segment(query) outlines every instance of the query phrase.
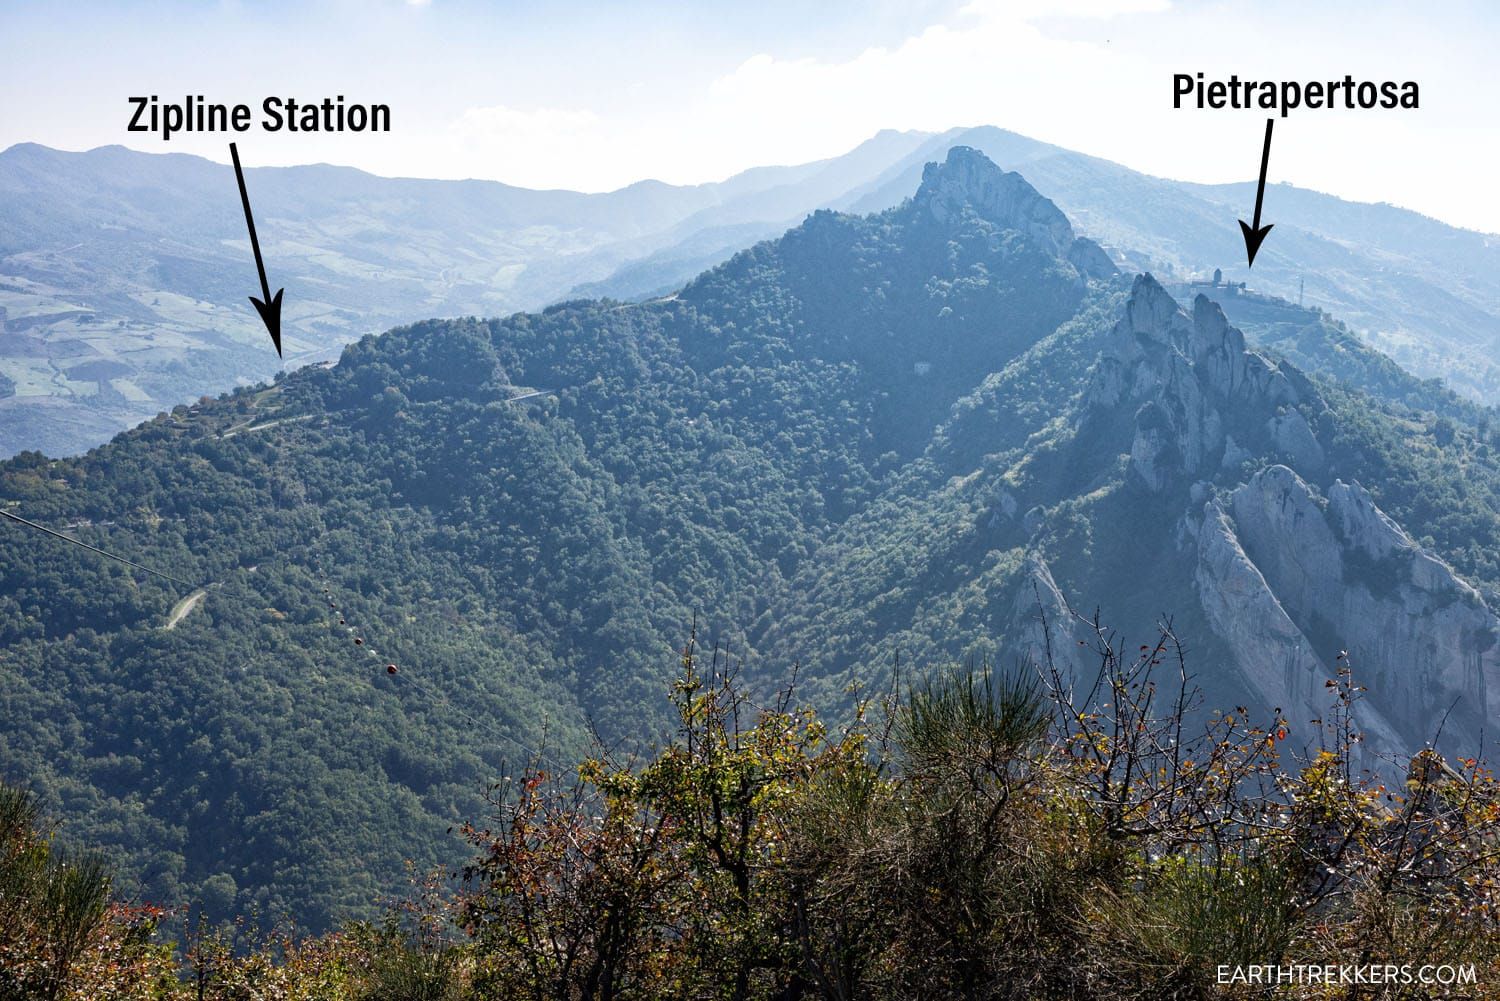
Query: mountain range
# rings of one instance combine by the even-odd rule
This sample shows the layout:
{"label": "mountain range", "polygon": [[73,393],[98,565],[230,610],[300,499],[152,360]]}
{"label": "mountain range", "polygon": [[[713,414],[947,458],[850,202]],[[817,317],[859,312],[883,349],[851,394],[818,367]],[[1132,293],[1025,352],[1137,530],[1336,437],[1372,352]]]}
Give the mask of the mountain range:
{"label": "mountain range", "polygon": [[75,824],[68,833],[115,850],[135,891],[157,901],[201,900],[213,915],[253,912],[323,928],[401,886],[405,867],[452,863],[454,823],[482,814],[484,782],[532,758],[559,768],[593,737],[629,748],[661,727],[677,654],[689,637],[767,688],[797,674],[804,697],[826,704],[955,661],[1054,666],[1086,681],[1093,618],[1116,635],[1147,637],[1169,620],[1209,706],[1284,713],[1296,745],[1317,745],[1329,682],[1348,663],[1368,690],[1357,708],[1372,768],[1396,762],[1431,739],[1449,753],[1479,753],[1497,708],[1494,604],[1500,591],[1500,441],[1489,411],[1399,370],[1327,313],[1217,290],[1267,335],[1256,347],[1214,298],[1126,268],[1025,178],[962,144],[942,151],[893,207],[865,215],[823,210],[649,301],[577,300],[500,319],[427,320],[354,340],[332,366],[313,365],[153,419],[76,459],[26,453],[0,464],[0,508],[154,570],[127,567],[7,519],[0,544],[0,773],[26,779]]}
{"label": "mountain range", "polygon": [[[954,145],[968,145],[1024,175],[1125,269],[1150,270],[1168,284],[1222,269],[1228,280],[1339,316],[1350,334],[1423,379],[1440,378],[1465,398],[1491,404],[1500,399],[1495,359],[1500,333],[1500,252],[1494,237],[1454,228],[1392,206],[1360,204],[1277,184],[1267,192],[1267,217],[1277,225],[1252,274],[1239,266],[1244,254],[1235,220],[1254,202],[1246,184],[1198,185],[1161,179],[987,126],[942,134],[883,132],[841,157],[800,166],[755,168],[716,185],[676,186],[647,181],[607,194],[525,190],[494,182],[387,179],[340,167],[249,168],[247,174],[272,283],[287,288],[284,326],[289,364],[331,360],[343,345],[390,326],[436,316],[496,316],[581,296],[635,300],[664,294],[757,240],[772,237],[821,207],[866,214],[895,206],[915,190],[924,164]],[[23,143],[0,154],[0,456],[28,449],[75,455],[164,410],[272,376],[277,364],[247,298],[258,287],[230,168],[191,156],[142,154],[115,147],[71,154]],[[1237,317],[1254,340],[1260,323]]]}

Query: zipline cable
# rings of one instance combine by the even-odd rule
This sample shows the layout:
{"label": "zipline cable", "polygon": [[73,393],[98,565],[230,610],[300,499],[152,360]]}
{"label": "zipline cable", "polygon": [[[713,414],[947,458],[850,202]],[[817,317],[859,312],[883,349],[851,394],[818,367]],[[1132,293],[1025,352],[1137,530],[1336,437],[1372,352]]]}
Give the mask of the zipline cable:
{"label": "zipline cable", "polygon": [[125,558],[14,514],[0,508],[0,515],[21,524],[108,558],[189,588],[197,588],[198,586],[171,575]]}
{"label": "zipline cable", "polygon": [[[393,677],[393,684],[411,687],[425,694],[429,701],[439,703],[477,729],[500,741],[507,742],[522,752],[525,764],[535,763],[551,765],[555,770],[561,768],[539,748],[534,749],[488,722],[478,718],[461,708],[442,691],[411,674],[409,670],[396,672]],[[339,620],[357,639],[356,645],[364,651],[372,662],[379,663],[385,659],[354,626],[344,622],[343,608],[330,600],[330,610],[340,616]],[[321,578],[326,596],[332,597],[330,582],[320,563],[315,562],[314,568]]]}
{"label": "zipline cable", "polygon": [[[526,760],[555,765],[538,749],[534,750],[519,740],[464,711],[439,690],[410,675],[396,675],[406,684],[425,693],[430,701],[441,702],[451,711],[477,729],[486,732],[492,737],[509,743],[524,753]],[[15,522],[107,558],[191,589],[201,587],[167,573],[128,559],[7,511],[0,509],[0,515]],[[318,565],[317,571],[323,580],[325,593],[329,591],[329,581]],[[379,654],[370,647],[364,648],[375,661],[381,660]],[[242,596],[233,596],[244,602],[250,600]],[[362,638],[359,645],[364,646]]]}

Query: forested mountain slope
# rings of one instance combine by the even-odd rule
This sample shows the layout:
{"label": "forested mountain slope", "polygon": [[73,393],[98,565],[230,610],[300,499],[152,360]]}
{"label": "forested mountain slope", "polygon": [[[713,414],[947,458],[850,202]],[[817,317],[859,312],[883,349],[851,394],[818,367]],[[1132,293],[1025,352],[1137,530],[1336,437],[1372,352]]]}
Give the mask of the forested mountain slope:
{"label": "forested mountain slope", "polygon": [[[539,746],[550,761],[573,761],[591,726],[610,742],[646,741],[663,720],[661,694],[689,630],[744,664],[747,678],[783,680],[796,662],[812,696],[839,699],[845,682],[882,683],[898,654],[911,671],[977,652],[1007,659],[1036,653],[1038,608],[1065,630],[1061,603],[1103,608],[1108,623],[1131,632],[1173,614],[1211,697],[1305,710],[1341,644],[1370,669],[1373,745],[1393,753],[1426,736],[1452,696],[1471,696],[1444,739],[1471,741],[1491,676],[1500,468],[1479,411],[1436,415],[1316,379],[1253,353],[1207,299],[1185,314],[1152,278],[1124,276],[1026,181],[965,147],[928,166],[913,198],[874,216],[821,212],[653,302],[579,301],[499,320],[430,321],[357,341],[332,368],[315,367],[157,419],[76,460],[23,455],[0,466],[0,505],[179,579],[160,580],[6,520],[0,537],[0,771],[39,786],[88,839],[120,850],[143,894],[168,901],[200,893],[216,915],[254,909],[322,926],[402,882],[402,860],[451,860],[448,826],[479,813],[484,783]],[[1311,546],[1323,556],[1314,575],[1296,576],[1293,555]],[[1404,629],[1387,657],[1371,622]]]}
{"label": "forested mountain slope", "polygon": [[[1388,205],[1364,205],[1278,184],[1266,196],[1278,229],[1249,274],[1236,221],[1254,200],[1244,185],[1193,185],[1151,176],[995,128],[979,127],[940,134],[883,132],[840,157],[796,166],[754,168],[720,183],[678,186],[646,181],[603,194],[527,190],[493,182],[381,178],[339,167],[249,168],[248,181],[273,282],[286,286],[285,346],[292,365],[334,358],[341,346],[367,333],[430,316],[493,315],[577,296],[640,299],[668,293],[757,240],[775,237],[819,207],[865,214],[894,207],[915,192],[925,165],[956,144],[972,146],[1028,180],[1130,269],[1180,277],[1224,268],[1229,278],[1296,301],[1337,314],[1356,338],[1380,349],[1422,378],[1441,378],[1468,399],[1500,401],[1494,358],[1500,338],[1500,251],[1493,236],[1458,229]],[[0,456],[35,448],[55,455],[78,453],[173,405],[271,376],[278,366],[247,298],[257,283],[231,169],[195,157],[136,153],[116,147],[71,154],[24,143],[0,153]],[[1262,323],[1246,319],[1244,331],[1259,343]]]}
{"label": "forested mountain slope", "polygon": [[[897,159],[873,181],[853,187],[829,206],[853,212],[878,211],[900,203],[917,185],[924,165],[957,143],[975,147],[1005,169],[1021,172],[1040,192],[1061,207],[1080,232],[1102,243],[1134,269],[1150,269],[1162,276],[1206,275],[1218,266],[1228,278],[1294,301],[1301,297],[1343,319],[1359,336],[1423,378],[1442,378],[1466,397],[1492,403],[1500,401],[1500,372],[1495,361],[1500,343],[1500,242],[1494,235],[1462,230],[1395,206],[1347,202],[1326,194],[1274,183],[1266,191],[1267,218],[1275,219],[1277,237],[1266,242],[1253,273],[1245,265],[1244,247],[1236,221],[1254,205],[1254,184],[1202,185],[1149,176],[1111,162],[1047,144],[998,128],[985,126],[947,131]],[[622,267],[615,277],[591,284],[590,290],[618,296],[646,293],[675,283],[726,256],[746,234],[733,231],[713,245],[711,231],[694,229],[692,238]],[[1257,340],[1260,325],[1247,322],[1246,333]],[[771,233],[774,222],[766,219],[758,235]]]}
{"label": "forested mountain slope", "polygon": [[[279,366],[247,297],[256,287],[256,273],[231,168],[188,155],[150,155],[112,146],[75,154],[23,143],[0,154],[0,455],[38,448],[53,454],[76,454],[172,406],[272,376]],[[742,217],[771,221],[777,233],[843,191],[863,184],[927,137],[884,132],[839,158],[794,166],[754,168],[720,183],[678,186],[647,180],[607,194],[530,190],[493,182],[384,178],[330,164],[246,170],[271,278],[285,287],[284,348],[292,365],[335,358],[341,346],[371,332],[430,316],[494,315],[553,303],[575,287],[701,228],[719,231]]]}

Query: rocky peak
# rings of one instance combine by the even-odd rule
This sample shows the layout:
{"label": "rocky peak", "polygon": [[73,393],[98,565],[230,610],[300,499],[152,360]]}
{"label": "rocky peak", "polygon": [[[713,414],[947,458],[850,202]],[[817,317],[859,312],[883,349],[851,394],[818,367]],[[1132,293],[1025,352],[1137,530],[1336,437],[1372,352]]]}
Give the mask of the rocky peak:
{"label": "rocky peak", "polygon": [[1227,398],[1252,392],[1277,398],[1277,402],[1294,403],[1299,396],[1283,372],[1261,356],[1247,349],[1243,333],[1229,324],[1219,304],[1200,294],[1196,298],[1190,316],[1150,273],[1137,275],[1125,311],[1112,339],[1114,357],[1127,363],[1150,361],[1158,375],[1174,354],[1193,364],[1206,386]]}
{"label": "rocky peak", "polygon": [[[1192,325],[1185,313],[1166,289],[1148,272],[1136,275],[1126,307],[1122,327],[1136,338],[1167,347],[1183,347],[1191,336]],[[1116,334],[1122,333],[1121,325],[1117,325]]]}
{"label": "rocky peak", "polygon": [[1084,276],[1102,278],[1116,273],[1108,255],[1092,241],[1076,236],[1066,216],[1054,203],[1040,194],[1018,173],[1003,170],[981,152],[968,146],[953,146],[942,163],[929,162],[924,169],[922,183],[914,199],[916,206],[944,225],[958,219],[970,209],[980,217],[1003,228],[1019,231],[1056,257],[1069,261]]}
{"label": "rocky peak", "polygon": [[1298,373],[1280,367],[1247,348],[1243,334],[1230,325],[1218,304],[1200,294],[1189,315],[1150,274],[1138,275],[1122,317],[1111,334],[1110,347],[1097,364],[1086,399],[1092,411],[1118,421],[1121,408],[1135,412],[1136,435],[1131,448],[1131,467],[1137,479],[1154,492],[1183,477],[1212,479],[1214,469],[1235,463],[1247,445],[1259,446],[1261,454],[1275,454],[1307,471],[1322,465],[1323,453],[1306,419],[1296,409],[1299,405],[1323,408],[1315,389]]}
{"label": "rocky peak", "polygon": [[1414,550],[1417,546],[1398,525],[1378,508],[1368,491],[1357,482],[1348,484],[1337,479],[1328,492],[1330,514],[1344,539],[1353,547],[1376,559],[1383,558],[1405,550]]}
{"label": "rocky peak", "polygon": [[1085,683],[1091,676],[1090,668],[1097,672],[1096,638],[1072,608],[1055,580],[1049,565],[1039,552],[1030,550],[1025,557],[1021,582],[1012,605],[1010,634],[1016,651],[1033,665],[1056,667],[1064,684]]}
{"label": "rocky peak", "polygon": [[1457,576],[1449,565],[1436,555],[1424,549],[1397,523],[1377,507],[1370,493],[1357,482],[1347,484],[1337,479],[1328,491],[1328,515],[1347,549],[1391,566],[1404,565],[1404,580],[1415,590],[1430,595],[1442,595],[1471,607],[1485,605],[1479,592]]}
{"label": "rocky peak", "polygon": [[[1477,592],[1436,555],[1427,552],[1377,506],[1362,486],[1335,481],[1322,504],[1314,488],[1289,467],[1274,465],[1262,470],[1221,499],[1209,500],[1199,529],[1198,593],[1215,631],[1226,639],[1244,674],[1269,702],[1318,716],[1337,651],[1343,649],[1369,691],[1360,716],[1380,750],[1390,753],[1431,740],[1440,729],[1453,753],[1476,753],[1488,722],[1500,708],[1500,688],[1487,685],[1498,670],[1496,644],[1500,623]],[[1268,656],[1266,637],[1283,638]]]}

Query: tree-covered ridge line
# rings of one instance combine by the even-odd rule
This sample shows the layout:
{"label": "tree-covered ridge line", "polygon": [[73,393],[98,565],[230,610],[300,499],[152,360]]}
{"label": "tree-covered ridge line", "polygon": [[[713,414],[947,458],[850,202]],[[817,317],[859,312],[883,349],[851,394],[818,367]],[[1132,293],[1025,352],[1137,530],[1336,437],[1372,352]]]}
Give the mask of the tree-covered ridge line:
{"label": "tree-covered ridge line", "polygon": [[[974,217],[956,230],[900,210],[869,220],[816,216],[784,247],[761,244],[667,302],[638,307],[574,302],[534,316],[419,324],[353,344],[335,369],[311,369],[161,417],[74,461],[24,455],[4,466],[3,498],[19,512],[189,581],[215,582],[200,608],[167,633],[160,628],[179,594],[91,561],[87,554],[7,534],[0,634],[12,683],[3,760],[93,833],[131,853],[125,875],[155,899],[178,900],[209,885],[219,909],[291,914],[314,924],[365,906],[398,875],[404,852],[429,864],[453,819],[472,813],[480,788],[514,750],[496,747],[427,704],[413,704],[354,659],[346,635],[319,600],[321,564],[347,616],[412,674],[511,732],[522,745],[577,749],[588,717],[623,732],[660,717],[659,658],[701,608],[721,622],[747,623],[787,573],[812,555],[828,527],[865,502],[903,461],[897,449],[876,446],[869,421],[900,428],[895,372],[875,378],[859,364],[875,348],[799,316],[800,303],[827,294],[855,303],[873,281],[909,321],[932,322],[955,294],[981,300],[942,321],[957,334],[990,315],[1021,325],[1009,341],[972,343],[971,371],[988,371],[1048,320],[1022,294],[1034,273],[1054,312],[1084,292],[1075,275],[1014,237],[998,242],[996,224]],[[928,281],[965,270],[974,254],[1005,281],[969,276],[957,292]],[[557,388],[558,396],[508,403],[516,386]],[[966,385],[955,363],[928,383]],[[725,630],[723,642],[749,653],[742,636]],[[939,414],[942,392],[917,404]]]}
{"label": "tree-covered ridge line", "polygon": [[[1136,632],[1172,612],[1218,682],[1230,660],[1203,624],[1174,535],[1179,510],[1126,489],[1130,421],[1079,432],[1081,397],[1128,301],[1128,280],[1085,276],[985,196],[999,171],[972,161],[976,186],[941,219],[921,197],[868,218],[819,212],[781,240],[757,244],[669,297],[648,303],[568,302],[536,314],[419,323],[351,344],[334,368],[311,368],[155,419],[83,457],[55,462],[31,453],[0,465],[0,505],[183,579],[213,583],[200,606],[168,632],[162,627],[181,594],[69,547],[0,532],[0,773],[31,784],[76,825],[69,836],[119,852],[122,888],[160,902],[202,899],[215,916],[250,912],[325,929],[401,883],[407,857],[424,869],[451,857],[449,827],[481,810],[484,783],[515,768],[518,745],[576,761],[591,735],[636,746],[666,723],[667,655],[697,620],[705,643],[730,652],[755,686],[773,686],[781,664],[802,663],[804,689],[823,709],[840,706],[849,679],[877,685],[900,659],[908,670],[1008,655],[1019,615],[1029,614],[1032,557],[1045,556],[1065,592]],[[1440,419],[1324,385],[1329,408],[1313,429],[1326,451],[1475,584],[1493,591],[1496,467],[1489,433],[1458,412]],[[402,671],[395,679],[352,645],[348,623]],[[520,387],[555,389],[555,395],[515,401]],[[512,738],[481,733],[448,705]],[[407,677],[443,696],[415,698]]]}
{"label": "tree-covered ridge line", "polygon": [[[251,189],[265,191],[269,227],[283,236],[276,253],[304,311],[287,319],[287,349],[297,364],[327,359],[361,333],[426,316],[536,308],[565,297],[637,299],[671,293],[753,241],[777,236],[818,207],[865,214],[895,207],[917,190],[925,165],[957,145],[973,147],[1028,181],[1136,269],[1182,280],[1220,268],[1268,293],[1309,298],[1337,314],[1408,369],[1445,380],[1471,398],[1495,402],[1500,381],[1493,364],[1500,303],[1494,241],[1391,206],[1358,204],[1284,185],[1274,194],[1287,208],[1275,241],[1252,274],[1238,270],[1244,249],[1234,220],[1255,193],[1238,185],[1195,185],[1155,178],[990,126],[933,134],[883,132],[832,161],[784,168],[758,168],[723,183],[683,188],[645,183],[610,194],[535,192],[486,183],[385,179],[331,166],[252,169]],[[0,374],[0,456],[31,448],[72,455],[176,402],[274,372],[256,317],[243,308],[241,213],[218,165],[191,156],[158,157],[113,147],[71,154],[23,143],[0,153],[0,310],[8,309],[14,336],[0,348],[9,375]]]}

